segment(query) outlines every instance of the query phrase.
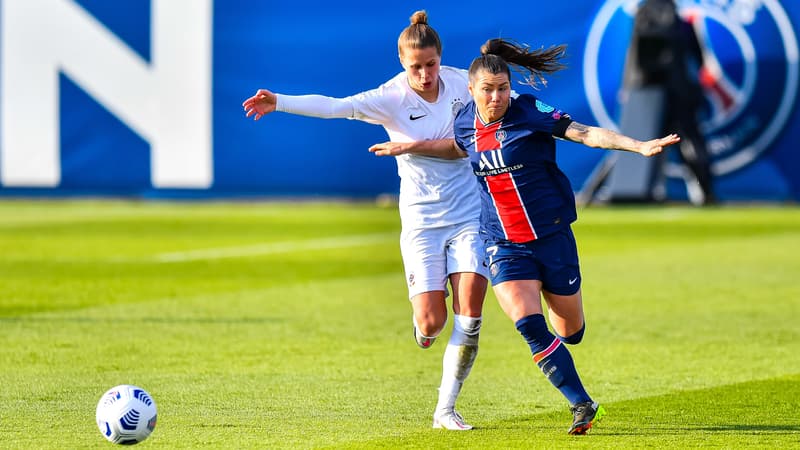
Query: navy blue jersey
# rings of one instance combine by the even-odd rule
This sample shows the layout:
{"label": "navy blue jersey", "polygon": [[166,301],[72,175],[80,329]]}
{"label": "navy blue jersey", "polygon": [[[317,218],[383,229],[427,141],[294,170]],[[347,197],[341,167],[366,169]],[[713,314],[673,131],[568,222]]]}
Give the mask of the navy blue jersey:
{"label": "navy blue jersey", "polygon": [[482,226],[489,239],[517,242],[528,242],[551,234],[567,226],[577,219],[574,195],[569,180],[556,165],[554,132],[561,134],[570,121],[569,116],[539,100],[534,95],[524,94],[510,100],[510,105],[504,117],[492,123],[484,123],[477,112],[474,101],[470,102],[457,114],[454,124],[455,139],[460,148],[468,154],[474,171],[482,188]]}

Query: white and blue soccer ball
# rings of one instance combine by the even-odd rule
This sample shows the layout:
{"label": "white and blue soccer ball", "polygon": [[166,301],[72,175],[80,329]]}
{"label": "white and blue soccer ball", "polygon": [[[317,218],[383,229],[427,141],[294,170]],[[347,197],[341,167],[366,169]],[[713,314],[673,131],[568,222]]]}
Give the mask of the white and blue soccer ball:
{"label": "white and blue soccer ball", "polygon": [[99,400],[96,411],[96,420],[100,431],[107,440],[117,444],[130,445],[144,441],[155,428],[157,420],[157,409],[153,398],[142,388],[131,385],[120,385],[107,390]]}

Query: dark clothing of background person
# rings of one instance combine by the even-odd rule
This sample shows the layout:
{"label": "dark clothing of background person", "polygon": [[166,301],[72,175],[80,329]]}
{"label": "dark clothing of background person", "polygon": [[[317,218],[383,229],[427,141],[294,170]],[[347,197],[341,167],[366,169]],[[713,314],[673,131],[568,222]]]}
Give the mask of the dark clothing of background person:
{"label": "dark clothing of background person", "polygon": [[623,82],[623,89],[628,92],[639,88],[660,87],[665,91],[661,132],[676,132],[683,138],[679,146],[681,159],[696,177],[703,192],[705,204],[716,203],[716,198],[713,190],[709,156],[704,137],[698,126],[698,113],[703,105],[703,92],[698,80],[698,75],[703,60],[701,47],[692,25],[680,18],[673,0],[645,0],[635,15],[633,34],[626,58]]}

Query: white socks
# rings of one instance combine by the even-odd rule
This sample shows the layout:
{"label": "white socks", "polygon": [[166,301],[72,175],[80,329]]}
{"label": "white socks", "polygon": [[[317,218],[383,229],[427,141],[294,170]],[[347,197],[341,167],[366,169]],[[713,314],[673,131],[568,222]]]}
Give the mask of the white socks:
{"label": "white socks", "polygon": [[463,384],[470,372],[478,352],[478,339],[482,321],[482,317],[475,318],[461,315],[454,315],[454,327],[443,357],[443,371],[441,384],[439,388],[439,396],[436,411],[445,411],[454,409],[455,403]]}

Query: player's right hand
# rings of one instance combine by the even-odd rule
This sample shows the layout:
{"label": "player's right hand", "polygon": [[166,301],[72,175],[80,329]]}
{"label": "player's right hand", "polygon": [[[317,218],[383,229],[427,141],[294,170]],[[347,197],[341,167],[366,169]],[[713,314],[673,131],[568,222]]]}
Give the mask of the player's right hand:
{"label": "player's right hand", "polygon": [[401,155],[408,152],[408,150],[410,143],[389,142],[384,142],[382,143],[376,144],[368,148],[368,150],[373,153],[377,156],[396,156]]}
{"label": "player's right hand", "polygon": [[275,111],[277,102],[277,95],[266,89],[259,89],[256,94],[244,101],[243,106],[244,109],[248,118],[253,116],[254,120],[258,120],[265,115]]}

